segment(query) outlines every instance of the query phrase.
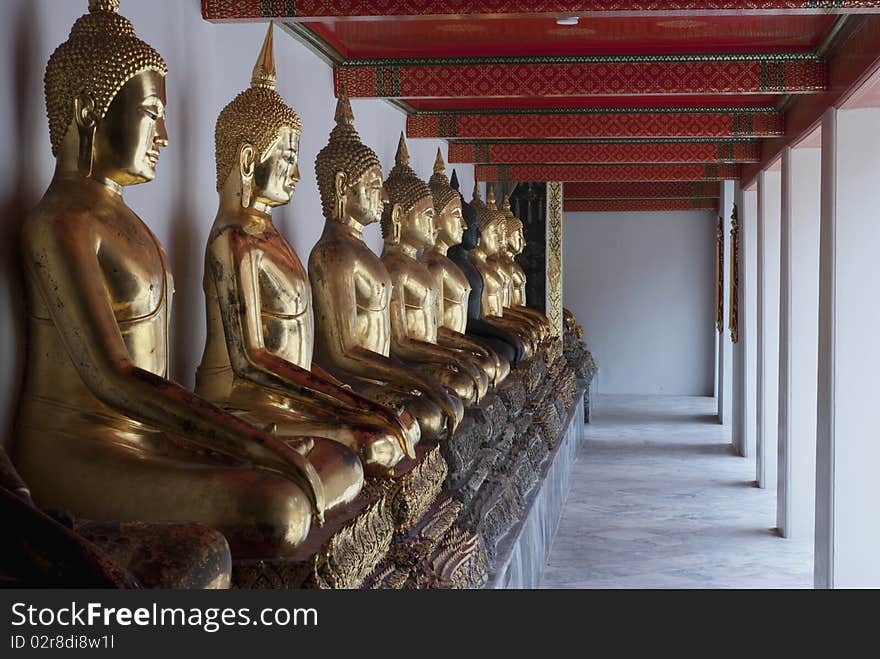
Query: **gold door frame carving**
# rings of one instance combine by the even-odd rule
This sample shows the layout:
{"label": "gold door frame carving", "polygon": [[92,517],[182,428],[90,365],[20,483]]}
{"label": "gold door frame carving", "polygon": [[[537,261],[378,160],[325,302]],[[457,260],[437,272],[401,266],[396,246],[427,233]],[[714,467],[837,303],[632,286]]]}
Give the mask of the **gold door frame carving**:
{"label": "gold door frame carving", "polygon": [[546,281],[545,314],[552,326],[555,336],[561,336],[563,331],[563,323],[562,300],[563,292],[562,249],[563,231],[562,227],[563,217],[563,184],[559,182],[547,182],[546,244]]}
{"label": "gold door frame carving", "polygon": [[716,234],[716,284],[715,288],[716,298],[716,327],[718,332],[723,332],[724,326],[724,269],[725,265],[724,260],[724,233],[723,216],[719,215],[717,219]]}

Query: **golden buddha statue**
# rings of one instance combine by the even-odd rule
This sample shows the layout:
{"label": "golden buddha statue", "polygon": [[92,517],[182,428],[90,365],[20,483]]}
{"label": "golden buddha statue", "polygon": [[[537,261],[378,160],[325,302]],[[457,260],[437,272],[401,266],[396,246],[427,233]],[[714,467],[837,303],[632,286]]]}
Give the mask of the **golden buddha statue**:
{"label": "golden buddha statue", "polygon": [[257,428],[211,404],[168,379],[168,332],[173,286],[164,251],[149,228],[123,201],[124,187],[154,180],[160,150],[169,143],[164,121],[166,64],[155,50],[137,37],[132,24],[118,13],[118,0],[89,0],[90,13],[76,21],[67,40],[51,55],[44,79],[55,174],[45,194],[23,223],[22,254],[28,309],[28,349],[13,458],[39,506],[60,508],[93,520],[201,522],[224,532],[235,557],[291,555],[307,536],[314,515],[320,523],[325,510],[358,494],[363,480],[351,477],[343,490],[333,489],[340,483],[324,477],[339,468],[347,475],[358,460],[353,453],[338,465],[339,454],[328,455],[326,464],[306,459],[314,445],[312,438],[283,438]]}
{"label": "golden buddha statue", "polygon": [[550,322],[544,314],[527,306],[526,297],[526,289],[527,277],[521,265],[515,260],[515,256],[523,252],[525,245],[525,240],[522,221],[512,213],[510,202],[510,195],[506,195],[502,207],[502,212],[506,219],[503,235],[503,248],[497,255],[497,264],[507,272],[510,279],[510,287],[509,304],[505,304],[505,313],[521,318],[531,324],[540,335],[543,341],[551,335],[552,328]]}
{"label": "golden buddha statue", "polygon": [[383,188],[381,166],[377,154],[361,142],[355,127],[350,104],[344,90],[340,90],[333,131],[327,144],[316,157],[316,174],[326,222],[322,235],[310,254],[308,269],[313,295],[315,319],[315,361],[333,375],[348,382],[358,392],[374,400],[397,407],[401,405],[417,419],[423,439],[437,439],[455,430],[463,417],[462,404],[438,382],[390,356],[392,281],[385,266],[363,241],[364,227],[380,220],[387,196]]}
{"label": "golden buddha statue", "polygon": [[390,200],[383,212],[381,223],[384,245],[382,260],[392,278],[393,289],[391,297],[392,322],[391,353],[401,360],[412,363],[451,390],[467,405],[474,405],[486,394],[489,381],[486,372],[480,368],[474,354],[461,352],[438,344],[440,290],[429,270],[418,259],[419,252],[433,246],[435,237],[433,197],[431,191],[409,166],[409,156],[403,133],[401,134],[395,164],[384,184]]}
{"label": "golden buddha statue", "polygon": [[521,319],[505,315],[505,303],[509,296],[510,277],[506,269],[501,267],[496,257],[503,247],[503,235],[506,219],[502,212],[495,207],[494,189],[490,186],[485,205],[479,197],[479,191],[475,184],[474,199],[471,203],[477,210],[477,221],[481,236],[479,244],[470,252],[471,260],[483,278],[482,311],[483,317],[486,321],[503,328],[517,336],[526,346],[526,360],[535,355],[539,344],[539,339],[532,326]]}
{"label": "golden buddha statue", "polygon": [[463,215],[461,197],[447,178],[441,150],[438,148],[433,174],[428,184],[433,198],[436,230],[434,244],[423,251],[421,259],[433,276],[438,293],[438,343],[475,356],[481,369],[486,372],[492,385],[496,386],[505,380],[510,370],[510,361],[503,360],[487,345],[472,337],[466,336],[468,320],[468,308],[471,286],[465,274],[447,255],[449,248],[461,244],[466,227]]}
{"label": "golden buddha statue", "polygon": [[359,395],[312,363],[314,340],[311,289],[305,270],[295,252],[272,224],[272,208],[289,203],[299,176],[297,161],[301,127],[299,118],[276,91],[271,23],[249,89],[238,95],[219,115],[215,132],[218,187],[221,202],[206,248],[204,285],[208,328],[206,346],[196,380],[196,393],[259,426],[271,423],[280,434],[316,435],[315,444],[341,442],[356,452],[371,475],[386,475],[419,440],[419,427],[408,412],[397,415],[391,409]]}

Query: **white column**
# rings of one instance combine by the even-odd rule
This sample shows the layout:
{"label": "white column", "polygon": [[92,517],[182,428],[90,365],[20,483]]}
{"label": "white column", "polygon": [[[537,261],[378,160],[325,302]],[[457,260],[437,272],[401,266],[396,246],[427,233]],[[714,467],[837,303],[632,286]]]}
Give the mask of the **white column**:
{"label": "white column", "polygon": [[783,153],[782,169],[781,265],[780,288],[778,461],[777,498],[777,528],[783,537],[809,537],[813,535],[815,511],[816,404],[817,398],[819,246],[821,171],[821,150],[817,148],[786,148]]}
{"label": "white column", "polygon": [[880,306],[876,292],[880,289],[880,224],[878,220],[880,156],[880,108],[827,111],[822,124],[822,183],[820,259],[818,406],[815,555],[815,586],[820,587],[880,587],[880,515],[876,512],[880,494],[880,438],[877,431],[878,377],[880,370]]}
{"label": "white column", "polygon": [[779,304],[781,189],[781,171],[764,171],[759,175],[758,186],[757,271],[757,355],[756,418],[757,427],[756,444],[756,466],[758,487],[776,488],[777,463]]}
{"label": "white column", "polygon": [[757,189],[737,191],[737,202],[740,230],[740,274],[738,307],[739,323],[739,342],[733,345],[733,414],[732,437],[734,448],[739,456],[752,457],[755,451],[754,397],[755,383],[755,269],[755,253],[757,222]]}
{"label": "white column", "polygon": [[719,423],[724,424],[731,424],[733,399],[732,388],[733,364],[732,342],[727,327],[727,319],[729,318],[730,304],[729,267],[731,257],[730,246],[730,219],[734,202],[734,181],[722,181],[721,186],[721,194],[719,212],[724,222],[724,251],[725,273],[724,299],[725,319],[724,330],[718,338],[718,348],[717,352],[718,360],[716,391]]}

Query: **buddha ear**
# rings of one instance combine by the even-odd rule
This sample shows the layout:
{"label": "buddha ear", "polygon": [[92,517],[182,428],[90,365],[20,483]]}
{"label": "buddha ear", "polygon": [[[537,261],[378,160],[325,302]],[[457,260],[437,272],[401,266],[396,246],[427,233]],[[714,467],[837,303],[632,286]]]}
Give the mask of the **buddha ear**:
{"label": "buddha ear", "polygon": [[239,173],[241,181],[241,204],[243,208],[249,208],[250,206],[253,189],[253,183],[256,160],[256,153],[254,147],[250,144],[246,143],[241,146],[239,157]]}
{"label": "buddha ear", "polygon": [[93,97],[88,94],[82,94],[75,97],[73,102],[75,121],[79,138],[78,155],[78,170],[83,177],[91,177],[94,159],[94,146],[97,123],[96,105]]}
{"label": "buddha ear", "polygon": [[395,203],[392,209],[391,218],[391,243],[396,245],[400,243],[401,235],[401,231],[404,212],[403,211],[403,207],[399,204]]}
{"label": "buddha ear", "polygon": [[336,205],[337,219],[342,220],[345,212],[345,198],[348,186],[347,183],[347,177],[344,171],[339,171],[335,173],[334,186]]}

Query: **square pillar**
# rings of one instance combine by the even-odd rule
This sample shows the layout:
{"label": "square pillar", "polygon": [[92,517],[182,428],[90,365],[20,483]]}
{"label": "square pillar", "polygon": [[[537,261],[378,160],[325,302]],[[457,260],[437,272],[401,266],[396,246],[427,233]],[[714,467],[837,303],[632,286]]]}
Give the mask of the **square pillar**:
{"label": "square pillar", "polygon": [[755,406],[753,400],[755,388],[755,291],[757,208],[757,189],[747,190],[738,190],[736,203],[739,226],[739,266],[740,280],[737,287],[738,293],[737,307],[739,340],[732,345],[733,367],[732,387],[733,393],[732,441],[736,453],[743,457],[752,457],[755,452]]}
{"label": "square pillar", "polygon": [[759,487],[776,489],[777,479],[778,393],[779,305],[781,195],[781,171],[764,171],[759,174],[758,190],[757,255],[757,339],[756,344],[757,362],[756,403],[756,479]]}
{"label": "square pillar", "polygon": [[814,529],[815,505],[815,479],[818,348],[819,232],[821,195],[821,150],[817,148],[789,148],[783,150],[782,163],[780,315],[779,340],[779,389],[777,502],[777,527],[782,537],[812,537]]}
{"label": "square pillar", "polygon": [[[726,326],[719,334],[717,342],[717,375],[716,390],[719,424],[730,424],[732,416],[733,396],[732,380],[733,376],[733,346]],[[723,221],[724,251],[723,259],[725,264],[725,285],[723,289],[724,299],[723,303],[725,312],[728,318],[731,306],[729,277],[731,258],[730,238],[731,222],[731,215],[733,211],[735,189],[733,181],[721,181],[721,197],[719,207],[719,213]]]}
{"label": "square pillar", "polygon": [[880,223],[877,218],[880,196],[878,173],[880,169],[880,108],[843,110],[829,109],[822,121],[822,187],[820,245],[818,408],[816,482],[815,587],[880,587],[880,517],[877,513],[877,503],[880,499],[880,443],[877,430],[878,378],[880,371],[880,304],[876,301],[880,283]]}

